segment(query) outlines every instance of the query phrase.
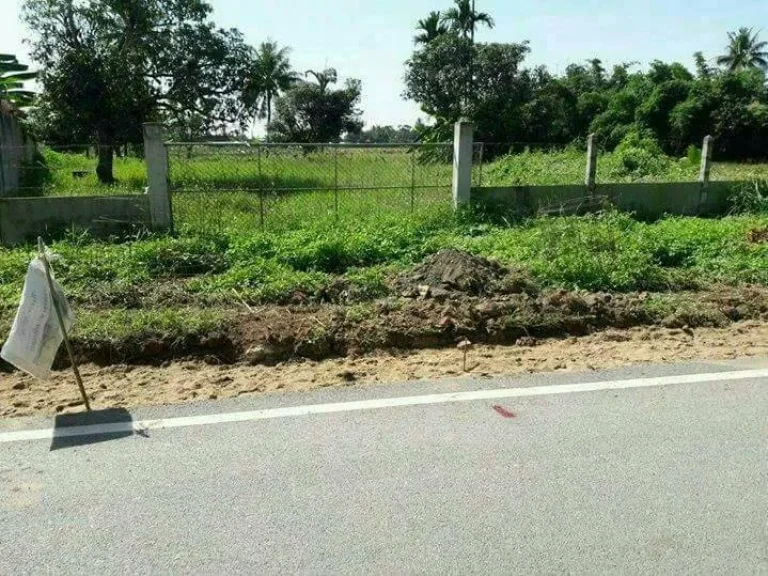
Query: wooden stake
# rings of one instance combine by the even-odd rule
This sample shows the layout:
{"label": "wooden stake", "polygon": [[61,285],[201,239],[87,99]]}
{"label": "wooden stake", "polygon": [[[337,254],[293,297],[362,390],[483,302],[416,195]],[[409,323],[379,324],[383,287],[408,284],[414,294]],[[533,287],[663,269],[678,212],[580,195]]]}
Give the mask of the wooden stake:
{"label": "wooden stake", "polygon": [[38,255],[44,266],[50,295],[68,355],[70,359],[75,377],[87,411],[91,411],[90,403],[78,368],[65,326],[64,320],[55,291],[49,263],[45,254],[45,247],[42,238],[38,237]]}

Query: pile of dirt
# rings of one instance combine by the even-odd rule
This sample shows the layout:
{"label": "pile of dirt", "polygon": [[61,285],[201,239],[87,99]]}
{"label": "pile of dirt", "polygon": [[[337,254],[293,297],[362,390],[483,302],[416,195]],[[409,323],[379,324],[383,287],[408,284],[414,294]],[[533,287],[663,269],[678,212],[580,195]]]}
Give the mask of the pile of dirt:
{"label": "pile of dirt", "polygon": [[463,251],[452,249],[445,249],[426,258],[411,270],[399,276],[395,284],[403,297],[443,298],[456,293],[474,296],[481,296],[494,294],[535,293],[536,287],[529,277],[523,273],[512,272],[498,263]]}
{"label": "pile of dirt", "polygon": [[768,228],[764,228],[762,229],[753,229],[748,233],[747,238],[750,243],[768,243]]}

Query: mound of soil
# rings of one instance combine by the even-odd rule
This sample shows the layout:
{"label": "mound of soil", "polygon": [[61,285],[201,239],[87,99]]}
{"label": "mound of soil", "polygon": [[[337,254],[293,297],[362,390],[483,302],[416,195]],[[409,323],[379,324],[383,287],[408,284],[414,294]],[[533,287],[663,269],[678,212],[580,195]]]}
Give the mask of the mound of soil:
{"label": "mound of soil", "polygon": [[437,298],[455,293],[473,296],[480,296],[503,293],[509,294],[526,292],[530,293],[537,292],[533,283],[525,274],[512,272],[498,263],[463,251],[452,249],[445,249],[426,258],[410,271],[400,275],[396,283],[402,295],[408,297]]}
{"label": "mound of soil", "polygon": [[763,229],[755,229],[751,230],[748,234],[748,241],[751,243],[768,243],[768,227]]}

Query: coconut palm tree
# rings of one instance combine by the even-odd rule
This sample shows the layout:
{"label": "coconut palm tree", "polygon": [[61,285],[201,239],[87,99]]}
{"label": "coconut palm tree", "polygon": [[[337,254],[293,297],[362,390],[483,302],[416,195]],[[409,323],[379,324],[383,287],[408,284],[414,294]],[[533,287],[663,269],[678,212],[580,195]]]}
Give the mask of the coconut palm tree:
{"label": "coconut palm tree", "polygon": [[415,43],[424,45],[428,44],[437,38],[448,32],[448,27],[443,21],[443,17],[439,11],[432,11],[427,18],[419,20],[415,29],[420,32],[414,38]]}
{"label": "coconut palm tree", "polygon": [[279,47],[277,43],[271,40],[261,44],[256,54],[251,73],[246,85],[245,95],[246,105],[255,111],[257,117],[267,120],[267,136],[272,116],[273,101],[282,93],[287,90],[297,81],[298,77],[292,70],[289,58],[290,49],[286,47]]}
{"label": "coconut palm tree", "polygon": [[305,76],[313,76],[317,82],[321,93],[325,93],[329,85],[334,84],[338,81],[338,74],[336,68],[328,68],[321,71],[309,70],[305,71]]}
{"label": "coconut palm tree", "polygon": [[764,70],[768,70],[768,42],[763,41],[759,41],[759,32],[753,32],[753,29],[744,27],[735,32],[728,33],[729,40],[729,44],[727,48],[727,53],[717,58],[717,63],[731,71],[735,71],[753,68],[758,68]]}
{"label": "coconut palm tree", "polygon": [[27,106],[31,104],[34,97],[34,93],[23,88],[24,81],[31,80],[37,77],[37,72],[29,72],[27,65],[20,64],[14,55],[4,54],[0,54],[0,99],[6,100],[11,102],[18,107]]}
{"label": "coconut palm tree", "polygon": [[476,28],[478,24],[483,24],[490,28],[495,26],[494,20],[489,14],[475,11],[475,4],[474,0],[454,0],[454,7],[446,11],[443,17],[443,22],[452,29],[460,33],[465,38],[470,38],[474,43],[474,36]]}

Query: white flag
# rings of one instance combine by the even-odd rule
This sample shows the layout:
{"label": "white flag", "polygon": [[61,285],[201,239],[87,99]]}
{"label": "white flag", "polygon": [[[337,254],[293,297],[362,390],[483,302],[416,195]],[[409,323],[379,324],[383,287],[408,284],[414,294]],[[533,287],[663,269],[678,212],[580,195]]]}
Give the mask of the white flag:
{"label": "white flag", "polygon": [[[21,302],[8,338],[0,353],[0,357],[21,370],[43,380],[48,379],[54,359],[63,339],[48,285],[44,265],[40,257],[35,257],[29,265],[22,294]],[[54,279],[53,285],[66,330],[70,330],[75,321],[74,314],[60,286]]]}

